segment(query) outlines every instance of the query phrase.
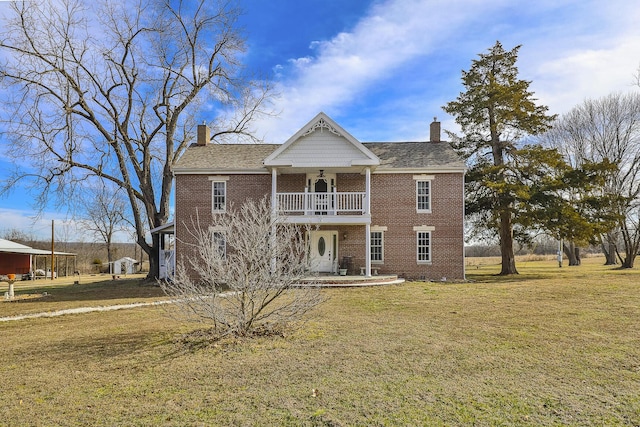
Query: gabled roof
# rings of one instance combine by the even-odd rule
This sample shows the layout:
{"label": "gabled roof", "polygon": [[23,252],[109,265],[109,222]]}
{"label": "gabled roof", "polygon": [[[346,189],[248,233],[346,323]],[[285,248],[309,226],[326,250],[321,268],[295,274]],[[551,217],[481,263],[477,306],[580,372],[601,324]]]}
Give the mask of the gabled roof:
{"label": "gabled roof", "polygon": [[0,239],[0,252],[11,253],[22,253],[27,254],[31,253],[32,248],[18,243],[3,239]]}
{"label": "gabled roof", "polygon": [[264,166],[308,167],[353,166],[375,166],[379,164],[379,159],[355,138],[324,113],[320,112],[281,146],[264,159]]}
{"label": "gabled roof", "polygon": [[[0,239],[0,253],[26,254],[35,255],[50,255],[52,251],[45,250],[35,249],[28,246],[24,245],[4,239]],[[72,256],[77,254],[62,252],[58,252],[54,251],[54,255],[67,255]]]}
{"label": "gabled roof", "polygon": [[113,263],[138,263],[138,261],[130,257],[124,257],[117,260],[113,261]]}
{"label": "gabled roof", "polygon": [[291,170],[304,170],[304,168],[349,168],[353,166],[373,166],[376,173],[435,171],[444,172],[464,172],[466,168],[464,162],[447,142],[377,142],[361,143],[347,132],[324,113],[320,113],[283,144],[208,144],[203,146],[191,145],[177,162],[174,168],[174,174],[264,174],[269,173],[268,167],[278,167],[297,168]]}

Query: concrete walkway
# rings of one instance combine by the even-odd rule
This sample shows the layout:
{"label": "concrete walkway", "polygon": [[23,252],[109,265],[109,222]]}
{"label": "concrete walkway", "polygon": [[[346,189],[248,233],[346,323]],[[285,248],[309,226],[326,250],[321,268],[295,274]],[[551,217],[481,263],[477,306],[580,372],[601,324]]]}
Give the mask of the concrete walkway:
{"label": "concrete walkway", "polygon": [[157,306],[176,302],[173,300],[166,300],[164,301],[146,302],[126,304],[108,306],[86,307],[80,307],[76,308],[59,310],[51,312],[45,312],[19,315],[4,317],[0,317],[0,322],[15,321],[35,318],[54,317],[70,314],[81,314],[95,312],[101,312],[127,309],[150,306]]}

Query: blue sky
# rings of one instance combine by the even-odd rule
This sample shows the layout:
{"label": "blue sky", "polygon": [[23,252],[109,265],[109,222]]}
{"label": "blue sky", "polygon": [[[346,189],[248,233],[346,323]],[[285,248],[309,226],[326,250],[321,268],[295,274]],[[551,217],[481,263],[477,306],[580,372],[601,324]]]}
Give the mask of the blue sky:
{"label": "blue sky", "polygon": [[[640,6],[636,0],[541,0],[535,1],[499,0],[239,0],[245,12],[240,21],[248,46],[244,61],[249,69],[272,77],[279,94],[272,103],[279,116],[255,123],[256,134],[273,143],[283,142],[320,111],[324,111],[360,141],[402,141],[427,139],[429,123],[436,115],[446,129],[456,131],[454,121],[441,110],[442,105],[456,98],[462,88],[460,83],[461,69],[468,69],[471,61],[500,39],[506,50],[521,44],[518,64],[521,78],[533,81],[531,87],[540,103],[547,105],[552,113],[564,113],[587,98],[599,97],[618,91],[640,90],[631,84],[640,64]],[[29,203],[25,193],[17,190],[8,198],[0,198],[0,229],[19,228],[35,234],[46,233],[52,219],[63,220],[66,214],[52,209],[44,214],[41,222],[32,223]],[[0,179],[4,178],[7,165],[0,145]]]}

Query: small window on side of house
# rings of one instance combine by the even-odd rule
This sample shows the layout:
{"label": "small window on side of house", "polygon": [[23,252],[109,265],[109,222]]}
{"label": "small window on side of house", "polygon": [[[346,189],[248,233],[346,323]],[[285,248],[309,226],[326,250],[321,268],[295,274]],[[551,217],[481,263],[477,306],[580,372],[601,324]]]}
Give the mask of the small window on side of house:
{"label": "small window on side of house", "polygon": [[370,233],[371,245],[371,262],[374,264],[382,264],[384,261],[384,231],[373,231]]}
{"label": "small window on side of house", "polygon": [[222,213],[226,212],[226,181],[212,181],[212,213]]}

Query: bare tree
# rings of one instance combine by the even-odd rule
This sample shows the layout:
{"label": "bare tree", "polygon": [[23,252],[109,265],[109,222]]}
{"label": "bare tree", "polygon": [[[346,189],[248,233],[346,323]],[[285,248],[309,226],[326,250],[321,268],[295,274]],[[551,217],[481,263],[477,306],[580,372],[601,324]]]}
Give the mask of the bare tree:
{"label": "bare tree", "polygon": [[[20,160],[10,179],[4,182],[1,191],[8,192],[18,180],[27,180],[39,196],[36,200],[41,209],[52,194],[64,205],[89,178],[109,182],[125,191],[137,234],[137,242],[150,257],[150,277],[157,277],[158,236],[154,235],[151,244],[145,240],[145,231],[163,224],[168,220],[173,165],[192,139],[195,122],[206,118],[213,130],[212,141],[234,137],[253,139],[250,123],[260,113],[270,88],[262,82],[253,82],[241,74],[240,58],[245,46],[235,27],[239,12],[230,1],[132,0],[127,2],[72,0],[43,0],[10,2],[11,16],[3,23],[0,35],[0,81],[5,86],[0,95],[6,107],[0,114],[3,134],[12,140],[7,154]],[[213,117],[195,117],[205,102],[207,110]]]}
{"label": "bare tree", "polygon": [[579,166],[587,162],[600,162],[605,160],[617,166],[616,170],[608,176],[604,190],[615,202],[610,205],[611,212],[620,218],[616,229],[603,235],[602,240],[603,249],[607,255],[607,264],[613,264],[618,250],[617,243],[620,236],[624,247],[624,257],[618,254],[623,268],[632,268],[640,247],[640,93],[633,92],[626,94],[615,93],[599,99],[585,101],[560,118],[551,131],[544,135],[545,142],[561,151],[566,159],[573,164]]}
{"label": "bare tree", "polygon": [[[188,246],[192,251],[179,260],[174,281],[161,282],[162,289],[176,300],[176,305],[182,314],[189,319],[203,322],[211,326],[218,335],[234,334],[241,336],[249,335],[260,329],[279,328],[286,324],[300,320],[323,300],[317,284],[308,280],[307,244],[305,240],[305,228],[285,223],[272,217],[267,199],[263,198],[260,202],[248,201],[238,210],[231,209],[227,214],[214,216],[212,224],[201,224],[198,218],[192,219],[189,229]],[[304,281],[305,286],[297,286]]]}
{"label": "bare tree", "polygon": [[9,228],[1,231],[0,234],[1,238],[25,245],[30,246],[37,240],[34,235],[22,231],[16,228]]}
{"label": "bare tree", "polygon": [[115,233],[121,231],[125,231],[127,222],[125,215],[127,204],[121,189],[110,189],[104,186],[89,193],[84,202],[85,218],[79,222],[84,229],[92,234],[96,240],[106,243],[107,257],[109,264],[113,261],[112,241]]}

